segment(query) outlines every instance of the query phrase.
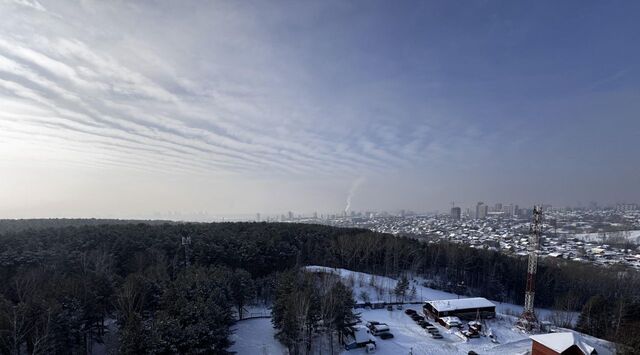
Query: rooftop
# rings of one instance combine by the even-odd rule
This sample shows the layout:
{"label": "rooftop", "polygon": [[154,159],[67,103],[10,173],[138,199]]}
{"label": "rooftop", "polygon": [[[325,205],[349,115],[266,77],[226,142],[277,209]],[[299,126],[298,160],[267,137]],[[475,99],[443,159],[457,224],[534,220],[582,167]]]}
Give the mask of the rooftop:
{"label": "rooftop", "polygon": [[594,353],[594,348],[583,341],[578,334],[570,332],[559,333],[544,334],[529,336],[532,340],[541,344],[548,348],[560,353],[561,353],[574,345],[578,346],[583,353],[588,355]]}
{"label": "rooftop", "polygon": [[443,300],[425,301],[431,305],[440,312],[457,310],[458,309],[469,309],[476,308],[495,307],[495,304],[488,300],[484,298],[480,297],[470,298],[457,299]]}

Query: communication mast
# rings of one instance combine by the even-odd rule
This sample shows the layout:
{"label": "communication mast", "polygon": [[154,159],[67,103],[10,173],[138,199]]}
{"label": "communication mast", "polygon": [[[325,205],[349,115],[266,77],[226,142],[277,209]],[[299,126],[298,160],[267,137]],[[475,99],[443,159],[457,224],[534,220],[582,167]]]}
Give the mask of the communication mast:
{"label": "communication mast", "polygon": [[184,250],[184,253],[185,267],[189,267],[190,265],[190,254],[191,236],[183,236],[181,240],[181,243]]}
{"label": "communication mast", "polygon": [[525,295],[524,309],[517,323],[518,327],[526,331],[531,331],[537,328],[538,322],[534,309],[535,283],[535,278],[537,270],[537,252],[542,230],[542,208],[539,206],[534,206],[533,213],[533,220],[530,227],[530,231],[528,247],[528,256],[527,281]]}

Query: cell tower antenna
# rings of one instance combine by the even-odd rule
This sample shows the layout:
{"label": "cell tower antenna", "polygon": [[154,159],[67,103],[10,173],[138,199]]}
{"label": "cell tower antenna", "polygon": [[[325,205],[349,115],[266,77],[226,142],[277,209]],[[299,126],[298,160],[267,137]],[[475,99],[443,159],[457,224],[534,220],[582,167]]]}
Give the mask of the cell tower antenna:
{"label": "cell tower antenna", "polygon": [[188,236],[183,236],[181,240],[181,243],[184,250],[185,267],[189,267],[190,265],[190,253],[191,237],[190,235]]}
{"label": "cell tower antenna", "polygon": [[537,252],[542,230],[542,210],[541,206],[534,206],[533,213],[533,219],[530,227],[530,231],[528,247],[528,256],[527,279],[525,295],[524,309],[517,323],[518,327],[523,330],[529,332],[537,328],[538,320],[535,314],[534,306],[535,286],[535,280],[537,269]]}

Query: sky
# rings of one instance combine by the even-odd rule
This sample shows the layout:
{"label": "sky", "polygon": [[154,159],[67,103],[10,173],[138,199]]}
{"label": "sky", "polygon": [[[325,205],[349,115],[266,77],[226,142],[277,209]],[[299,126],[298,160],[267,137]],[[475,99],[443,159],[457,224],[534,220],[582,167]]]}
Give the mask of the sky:
{"label": "sky", "polygon": [[472,206],[478,201],[514,203],[524,207],[543,202],[557,206],[640,201],[640,1],[560,1],[515,2],[511,1],[72,1],[0,0],[0,218],[69,217],[150,218],[173,216],[209,216],[296,213],[336,213],[344,210],[351,194],[351,210],[447,210],[451,205]]}

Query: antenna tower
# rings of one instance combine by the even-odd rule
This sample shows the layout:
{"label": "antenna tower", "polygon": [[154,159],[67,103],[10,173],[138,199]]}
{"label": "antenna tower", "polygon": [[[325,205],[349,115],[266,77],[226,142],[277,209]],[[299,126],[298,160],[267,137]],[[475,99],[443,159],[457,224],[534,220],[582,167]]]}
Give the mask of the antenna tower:
{"label": "antenna tower", "polygon": [[190,265],[190,254],[191,236],[183,236],[181,240],[181,243],[184,250],[185,267],[189,267]]}
{"label": "antenna tower", "polygon": [[533,220],[530,226],[530,231],[528,249],[528,253],[527,282],[526,287],[524,309],[517,323],[518,327],[526,331],[531,331],[538,327],[538,321],[534,311],[535,282],[535,278],[537,270],[537,252],[542,230],[542,208],[539,206],[534,206],[533,213]]}

